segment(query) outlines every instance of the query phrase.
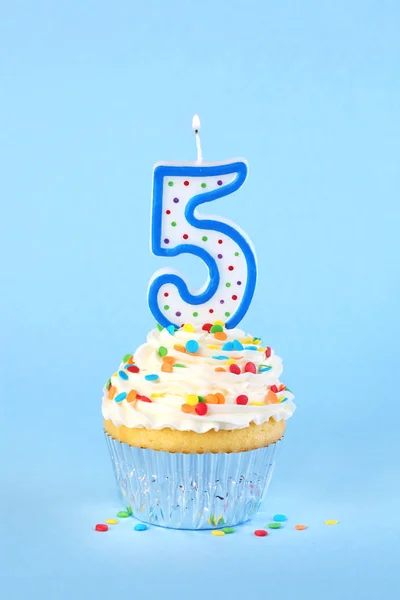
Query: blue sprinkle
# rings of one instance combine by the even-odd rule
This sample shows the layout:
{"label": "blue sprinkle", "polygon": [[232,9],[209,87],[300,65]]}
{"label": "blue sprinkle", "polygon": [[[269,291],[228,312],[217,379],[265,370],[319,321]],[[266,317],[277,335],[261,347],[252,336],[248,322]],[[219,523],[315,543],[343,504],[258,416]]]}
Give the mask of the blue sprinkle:
{"label": "blue sprinkle", "polygon": [[240,351],[244,349],[244,348],[240,341],[236,339],[233,342],[233,346],[235,350],[239,350]]}
{"label": "blue sprinkle", "polygon": [[175,327],[172,325],[170,325],[166,328],[168,332],[172,335],[174,335],[175,331]]}
{"label": "blue sprinkle", "polygon": [[197,352],[199,348],[199,344],[198,343],[196,340],[188,340],[185,345],[187,352],[191,353],[195,353]]}
{"label": "blue sprinkle", "polygon": [[287,516],[286,516],[282,514],[276,514],[273,518],[274,521],[277,522],[282,522],[287,521]]}
{"label": "blue sprinkle", "polygon": [[160,377],[156,374],[148,374],[150,375],[146,375],[145,378],[148,381],[155,381]]}
{"label": "blue sprinkle", "polygon": [[259,368],[259,373],[266,372],[272,369],[272,366],[264,366],[266,367]]}
{"label": "blue sprinkle", "polygon": [[256,350],[259,348],[255,345],[249,345],[244,348],[247,350]]}
{"label": "blue sprinkle", "polygon": [[122,378],[120,379],[127,380],[128,380],[129,376],[128,375],[125,371],[120,370],[118,373],[118,375]]}
{"label": "blue sprinkle", "polygon": [[234,346],[232,342],[227,342],[222,346],[222,350],[228,351],[232,351],[234,348]]}
{"label": "blue sprinkle", "polygon": [[126,397],[127,396],[126,392],[123,392],[119,394],[114,398],[115,402],[119,402],[123,401]]}
{"label": "blue sprinkle", "polygon": [[213,359],[222,360],[228,360],[229,358],[228,356],[220,355],[215,355],[217,356],[212,356]]}
{"label": "blue sprinkle", "polygon": [[144,524],[138,524],[134,526],[134,530],[139,531],[144,531],[148,529],[148,526]]}
{"label": "blue sprinkle", "polygon": [[286,397],[281,400],[280,399],[280,403],[281,403],[285,402],[289,399]]}

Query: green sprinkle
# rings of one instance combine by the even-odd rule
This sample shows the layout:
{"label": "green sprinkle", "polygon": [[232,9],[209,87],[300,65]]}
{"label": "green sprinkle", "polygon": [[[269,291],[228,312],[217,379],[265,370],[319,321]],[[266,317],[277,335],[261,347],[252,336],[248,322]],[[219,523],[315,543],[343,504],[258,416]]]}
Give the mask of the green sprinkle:
{"label": "green sprinkle", "polygon": [[131,514],[132,516],[133,512],[132,509],[128,506],[127,508],[126,506],[126,510],[130,516]]}
{"label": "green sprinkle", "polygon": [[211,327],[210,332],[211,333],[223,332],[223,327],[221,325],[217,324],[216,324]]}
{"label": "green sprinkle", "polygon": [[164,310],[169,310],[170,306],[169,308],[169,305],[164,305]]}
{"label": "green sprinkle", "polygon": [[158,350],[158,355],[162,357],[167,355],[168,353],[168,351],[166,347],[162,346],[160,346]]}
{"label": "green sprinkle", "polygon": [[231,534],[235,532],[235,529],[232,527],[226,527],[221,530],[226,534]]}
{"label": "green sprinkle", "polygon": [[198,396],[199,403],[200,402],[204,402],[206,401],[204,397],[202,396]]}
{"label": "green sprinkle", "polygon": [[123,362],[126,363],[131,359],[132,355],[133,354],[125,354],[123,358]]}
{"label": "green sprinkle", "polygon": [[207,186],[207,184],[206,183],[202,183],[201,186],[202,188],[206,188]]}
{"label": "green sprinkle", "polygon": [[177,224],[174,220],[172,223],[171,221],[171,226],[174,227],[176,227]]}
{"label": "green sprinkle", "polygon": [[117,517],[122,518],[128,518],[130,516],[128,511],[120,511],[117,513]]}
{"label": "green sprinkle", "polygon": [[195,317],[199,316],[198,315],[198,312],[194,312],[193,315]]}
{"label": "green sprinkle", "polygon": [[231,282],[230,284],[229,282],[225,284],[227,288],[231,287]]}
{"label": "green sprinkle", "polygon": [[174,184],[174,182],[170,181],[168,182],[168,186],[172,187]]}
{"label": "green sprinkle", "polygon": [[239,252],[235,252],[234,254],[235,256],[239,256]]}
{"label": "green sprinkle", "polygon": [[157,322],[156,326],[158,330],[158,331],[162,331],[164,328],[158,323]]}
{"label": "green sprinkle", "polygon": [[186,365],[178,363],[176,363],[172,365],[174,366],[173,367],[187,368],[186,367]]}
{"label": "green sprinkle", "polygon": [[228,317],[230,316],[230,312],[225,312],[225,316]]}
{"label": "green sprinkle", "polygon": [[207,236],[203,236],[202,239],[202,241],[206,242],[208,239],[208,237]]}
{"label": "green sprinkle", "polygon": [[111,384],[111,379],[109,379],[106,384],[105,386],[107,390],[110,388]]}
{"label": "green sprinkle", "polygon": [[281,523],[279,522],[271,522],[273,523],[269,523],[268,526],[271,529],[277,529],[281,528]]}

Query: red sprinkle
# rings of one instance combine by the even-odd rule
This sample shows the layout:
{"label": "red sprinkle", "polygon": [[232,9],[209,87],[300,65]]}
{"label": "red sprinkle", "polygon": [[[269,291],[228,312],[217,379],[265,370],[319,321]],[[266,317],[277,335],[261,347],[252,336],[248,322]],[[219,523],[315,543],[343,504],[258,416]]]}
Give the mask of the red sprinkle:
{"label": "red sprinkle", "polygon": [[257,373],[257,369],[255,364],[252,362],[247,362],[244,369],[245,372],[249,372],[255,374]]}
{"label": "red sprinkle", "polygon": [[241,373],[240,367],[236,364],[231,364],[229,367],[230,372],[238,375],[239,374]]}
{"label": "red sprinkle", "polygon": [[248,402],[248,396],[243,394],[241,395],[239,395],[236,399],[236,403],[239,405],[246,405]]}
{"label": "red sprinkle", "polygon": [[268,532],[266,530],[260,529],[259,530],[255,530],[254,533],[256,536],[263,537],[268,535]]}
{"label": "red sprinkle", "polygon": [[229,266],[228,269],[228,270],[233,271],[234,269],[234,267],[233,266]]}
{"label": "red sprinkle", "polygon": [[135,365],[131,365],[127,367],[127,370],[130,372],[135,373],[139,373],[140,371],[140,369]]}
{"label": "red sprinkle", "polygon": [[203,416],[206,414],[207,414],[208,408],[207,404],[204,402],[200,402],[196,405],[195,406],[195,411],[198,415]]}
{"label": "red sprinkle", "polygon": [[188,239],[188,234],[183,234],[183,239],[186,239],[184,240]]}
{"label": "red sprinkle", "polygon": [[212,327],[212,324],[211,323],[207,323],[203,325],[202,328],[203,331],[207,331],[209,333]]}
{"label": "red sprinkle", "polygon": [[286,388],[287,387],[283,384],[280,384],[279,388],[279,392],[284,391]]}
{"label": "red sprinkle", "polygon": [[108,526],[105,524],[96,524],[95,529],[97,531],[104,532],[108,531]]}
{"label": "red sprinkle", "polygon": [[184,181],[184,185],[187,186],[189,186],[189,181],[185,180],[187,181]]}
{"label": "red sprinkle", "polygon": [[171,212],[168,208],[168,210],[166,210],[166,214],[168,215],[172,213]]}
{"label": "red sprinkle", "polygon": [[276,385],[272,385],[271,387],[270,385],[270,390],[275,393],[278,393],[278,387]]}
{"label": "red sprinkle", "polygon": [[150,403],[153,402],[149,398],[143,395],[137,394],[136,397],[137,400],[139,400]]}
{"label": "red sprinkle", "polygon": [[213,314],[212,313],[215,311],[213,309],[209,309],[209,313]]}
{"label": "red sprinkle", "polygon": [[272,351],[270,347],[267,347],[265,353],[266,358],[267,358],[271,357]]}
{"label": "red sprinkle", "polygon": [[222,238],[221,240],[220,238],[218,241],[219,244],[222,244],[223,242]]}
{"label": "red sprinkle", "polygon": [[232,299],[235,300],[237,300],[238,296],[237,298],[237,295],[232,295]]}

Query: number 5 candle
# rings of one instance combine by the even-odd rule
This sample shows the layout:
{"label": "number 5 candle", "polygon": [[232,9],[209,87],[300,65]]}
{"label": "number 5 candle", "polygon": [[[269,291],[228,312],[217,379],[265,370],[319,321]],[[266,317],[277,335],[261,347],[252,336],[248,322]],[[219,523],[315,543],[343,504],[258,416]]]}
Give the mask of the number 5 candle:
{"label": "number 5 candle", "polygon": [[197,161],[193,163],[159,163],[154,166],[151,241],[152,252],[157,256],[172,257],[185,253],[199,257],[207,266],[209,274],[204,286],[196,291],[191,291],[182,276],[175,271],[163,268],[156,272],[150,282],[148,294],[149,306],[156,320],[164,327],[171,325],[179,327],[184,323],[202,324],[219,320],[225,323],[227,328],[233,328],[240,322],[249,308],[255,289],[257,273],[256,259],[252,243],[243,231],[234,223],[220,217],[206,216],[198,212],[197,208],[201,205],[229,195],[242,187],[247,175],[247,164],[243,159],[217,163],[205,163],[202,159],[199,131],[200,123],[196,115],[193,121],[197,147]]}

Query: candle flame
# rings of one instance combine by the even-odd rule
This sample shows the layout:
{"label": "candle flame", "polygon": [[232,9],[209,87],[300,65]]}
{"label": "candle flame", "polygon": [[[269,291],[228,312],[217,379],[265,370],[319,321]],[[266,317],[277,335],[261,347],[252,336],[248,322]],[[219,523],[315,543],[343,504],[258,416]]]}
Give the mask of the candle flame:
{"label": "candle flame", "polygon": [[192,122],[192,128],[196,133],[200,128],[200,120],[198,115],[196,113],[193,117]]}

